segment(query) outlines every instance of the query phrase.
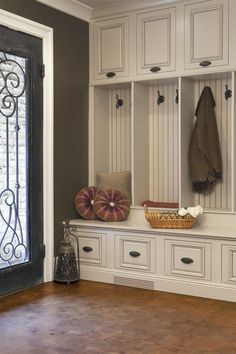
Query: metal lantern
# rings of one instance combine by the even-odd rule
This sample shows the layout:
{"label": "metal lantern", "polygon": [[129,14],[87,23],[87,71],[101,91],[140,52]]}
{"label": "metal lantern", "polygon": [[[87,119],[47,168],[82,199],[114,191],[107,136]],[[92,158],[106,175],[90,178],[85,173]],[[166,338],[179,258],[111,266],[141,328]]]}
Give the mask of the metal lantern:
{"label": "metal lantern", "polygon": [[58,282],[64,282],[68,284],[72,282],[78,281],[80,278],[79,261],[78,252],[78,243],[75,249],[70,240],[70,236],[74,237],[77,244],[78,242],[77,237],[72,234],[69,229],[69,222],[64,222],[64,240],[60,241],[60,246],[58,251],[58,255],[55,259],[54,272],[54,280]]}

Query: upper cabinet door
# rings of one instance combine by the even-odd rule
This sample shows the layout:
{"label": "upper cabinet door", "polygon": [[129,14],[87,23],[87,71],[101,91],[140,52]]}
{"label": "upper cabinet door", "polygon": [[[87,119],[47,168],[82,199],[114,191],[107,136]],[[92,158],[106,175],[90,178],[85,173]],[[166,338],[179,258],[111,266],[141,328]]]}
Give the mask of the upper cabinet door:
{"label": "upper cabinet door", "polygon": [[141,13],[137,15],[137,74],[157,74],[162,72],[175,70],[175,8],[169,8],[150,12]]}
{"label": "upper cabinet door", "polygon": [[228,65],[228,0],[210,0],[208,1],[185,5],[185,69],[191,69],[215,66]]}
{"label": "upper cabinet door", "polygon": [[93,59],[94,79],[105,79],[114,78],[128,75],[128,17],[122,17],[113,19],[96,22],[94,23],[93,40]]}

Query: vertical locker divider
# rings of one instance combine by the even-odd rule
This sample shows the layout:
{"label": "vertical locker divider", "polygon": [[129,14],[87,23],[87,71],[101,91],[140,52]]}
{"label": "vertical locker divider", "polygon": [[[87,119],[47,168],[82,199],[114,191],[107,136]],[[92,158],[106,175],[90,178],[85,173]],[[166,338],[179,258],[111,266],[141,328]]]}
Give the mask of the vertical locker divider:
{"label": "vertical locker divider", "polygon": [[95,108],[94,99],[94,92],[95,88],[91,85],[89,88],[89,116],[88,129],[89,133],[88,144],[88,167],[89,171],[88,176],[88,182],[89,186],[90,186],[94,185],[95,173],[95,160],[94,162],[95,156],[95,144],[94,123],[94,106]]}
{"label": "vertical locker divider", "polygon": [[193,196],[191,178],[188,159],[188,153],[190,138],[192,133],[194,120],[194,82],[190,79],[181,77],[179,80],[180,89],[179,108],[180,123],[179,136],[179,146],[180,170],[179,175],[180,181],[179,185],[180,189],[180,198],[179,196],[180,207],[184,207],[189,206],[194,204],[194,200]]}
{"label": "vertical locker divider", "polygon": [[131,168],[131,188],[132,200],[132,204],[134,207],[135,203],[135,181],[134,160],[134,119],[134,109],[135,105],[134,94],[134,82],[131,82],[131,128],[130,136],[131,134],[130,144],[131,142],[131,154],[130,158],[131,158],[130,164]]}
{"label": "vertical locker divider", "polygon": [[178,101],[179,99],[178,108],[178,117],[179,121],[178,138],[179,143],[178,148],[178,159],[179,163],[178,176],[178,197],[179,207],[182,207],[182,182],[181,184],[182,176],[182,158],[181,154],[182,148],[181,137],[182,117],[182,78],[180,77],[178,77]]}
{"label": "vertical locker divider", "polygon": [[235,112],[236,102],[236,81],[235,72],[231,72],[232,82],[232,89],[231,87],[232,93],[232,99],[231,114],[232,124],[231,135],[232,143],[231,147],[232,161],[231,180],[232,196],[232,207],[231,211],[236,213],[236,171],[235,173],[236,165],[236,131],[235,116],[236,110]]}

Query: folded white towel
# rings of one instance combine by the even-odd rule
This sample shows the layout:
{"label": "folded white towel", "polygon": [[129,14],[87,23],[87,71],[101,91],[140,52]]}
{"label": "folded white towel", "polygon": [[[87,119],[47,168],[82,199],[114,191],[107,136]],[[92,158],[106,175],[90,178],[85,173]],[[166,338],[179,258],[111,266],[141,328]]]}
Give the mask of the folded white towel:
{"label": "folded white towel", "polygon": [[185,216],[188,212],[187,209],[183,208],[181,208],[178,210],[178,214],[181,216]]}
{"label": "folded white towel", "polygon": [[189,213],[192,217],[197,218],[198,215],[202,213],[203,213],[203,208],[199,205],[198,205],[194,207],[188,207],[187,209],[183,208],[179,209],[178,213],[180,216],[184,216]]}

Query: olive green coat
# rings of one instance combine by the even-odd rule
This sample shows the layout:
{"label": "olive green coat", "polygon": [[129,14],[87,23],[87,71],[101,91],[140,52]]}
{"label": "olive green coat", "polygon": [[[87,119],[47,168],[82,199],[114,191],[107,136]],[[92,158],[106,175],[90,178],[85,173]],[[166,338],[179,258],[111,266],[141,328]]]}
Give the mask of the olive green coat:
{"label": "olive green coat", "polygon": [[219,139],[217,124],[214,107],[215,107],[215,101],[210,87],[205,87],[202,92],[198,102],[195,114],[196,116],[196,120],[190,141],[189,150],[189,162],[193,185],[194,189],[201,191],[211,188],[214,182],[218,179],[222,178],[222,160]]}

